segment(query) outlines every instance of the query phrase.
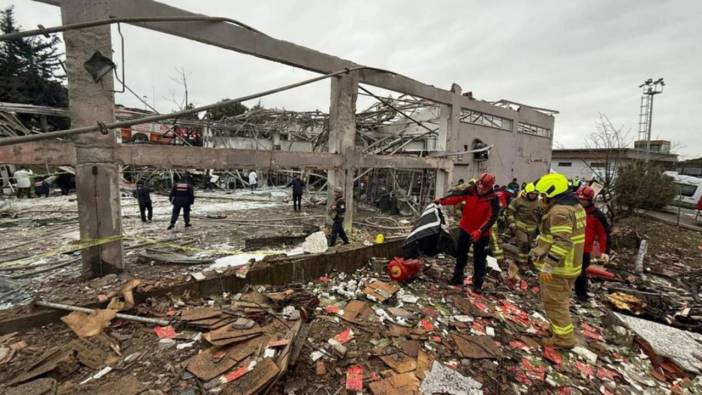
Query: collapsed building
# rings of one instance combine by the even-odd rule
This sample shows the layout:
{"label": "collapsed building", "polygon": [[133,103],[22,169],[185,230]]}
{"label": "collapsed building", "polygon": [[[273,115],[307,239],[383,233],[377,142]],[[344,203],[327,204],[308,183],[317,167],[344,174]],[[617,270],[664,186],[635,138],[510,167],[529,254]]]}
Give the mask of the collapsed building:
{"label": "collapsed building", "polygon": [[[202,232],[165,234],[160,224],[137,226],[121,187],[131,172],[188,171],[226,175],[221,188],[228,189],[245,182],[242,171],[256,169],[276,184],[296,172],[308,175],[311,186],[325,194],[341,187],[350,208],[344,222],[347,229],[369,222],[388,235],[411,228],[409,217],[380,224],[360,216],[359,202],[383,203],[389,195],[403,202],[411,215],[433,197],[445,194],[457,178],[472,178],[485,170],[495,173],[499,183],[534,179],[549,170],[556,111],[503,100],[487,103],[456,85],[444,90],[386,70],[379,70],[279,40],[233,20],[203,16],[152,1],[122,2],[45,0],[61,9],[64,26],[17,34],[64,32],[72,130],[50,132],[13,131],[0,138],[0,163],[19,166],[70,167],[76,180],[77,200],[52,201],[42,206],[38,238],[23,241],[21,232],[10,233],[2,252],[19,255],[0,262],[17,280],[58,268],[80,266],[84,276],[44,285],[37,295],[63,303],[39,300],[35,310],[18,309],[0,313],[0,347],[11,365],[2,377],[18,394],[32,386],[63,392],[138,393],[142,391],[252,393],[265,391],[323,393],[369,389],[376,394],[417,392],[421,378],[424,392],[465,391],[479,392],[592,391],[595,384],[601,393],[653,390],[668,391],[688,375],[665,360],[649,359],[630,341],[635,332],[609,320],[608,310],[602,302],[582,307],[584,320],[579,324],[591,344],[566,355],[541,347],[534,338],[547,332],[546,320],[538,313],[538,283],[533,275],[516,276],[496,268],[488,282],[499,296],[487,298],[443,285],[451,261],[447,256],[427,260],[421,280],[404,286],[391,283],[383,272],[385,259],[400,254],[401,237],[373,244],[374,232],[362,235],[363,245],[331,252],[287,256],[276,252],[266,257],[242,253],[243,248],[271,247],[270,229],[280,227],[285,239],[308,239],[296,229],[317,226],[326,211],[321,207],[299,216],[281,215],[266,196],[268,206],[251,215],[215,213],[249,197],[242,194],[203,196]],[[182,119],[191,113],[160,114],[115,106],[111,72],[91,76],[83,66],[98,53],[111,54],[110,24],[127,23],[317,72],[320,76],[274,90],[237,98],[233,102],[253,99],[320,80],[330,79],[330,110],[298,112],[260,108],[220,120]],[[683,286],[663,272],[643,282],[641,289],[657,282],[667,284],[665,298],[617,285],[614,302],[624,309],[674,322],[679,329],[701,311],[696,296],[677,297]],[[21,354],[23,340],[52,344],[46,353]],[[687,372],[700,372],[688,352],[673,351],[670,359],[684,359]],[[356,107],[358,95],[369,95],[378,101],[360,112]],[[243,261],[234,269],[219,270],[218,259]],[[252,234],[267,236],[268,244],[240,243]],[[59,257],[60,261],[34,262],[39,257],[28,249],[50,249],[40,259]],[[374,95],[372,86],[396,92],[394,98]],[[638,234],[629,236],[628,254],[635,255]],[[167,215],[167,198],[159,195],[154,200]],[[676,257],[682,267],[694,258],[681,252]],[[75,214],[72,218],[51,217],[52,211]],[[618,282],[629,281],[630,272],[620,270]],[[214,104],[191,110],[203,113]],[[31,212],[25,200],[18,208]],[[21,229],[22,217],[11,223]],[[655,371],[657,382],[646,375]]]}

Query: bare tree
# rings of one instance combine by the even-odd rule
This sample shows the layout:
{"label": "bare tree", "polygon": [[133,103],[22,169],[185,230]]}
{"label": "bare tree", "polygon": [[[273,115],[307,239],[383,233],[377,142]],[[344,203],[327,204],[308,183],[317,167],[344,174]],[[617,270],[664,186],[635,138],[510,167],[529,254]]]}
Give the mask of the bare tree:
{"label": "bare tree", "polygon": [[622,160],[624,159],[623,150],[629,146],[631,141],[630,131],[624,131],[622,126],[616,127],[605,114],[599,113],[599,120],[596,125],[596,131],[589,135],[586,141],[586,147],[592,149],[596,149],[603,154],[599,166],[595,167],[586,161],[583,161],[592,172],[596,181],[600,183],[603,187],[601,194],[609,218],[613,221],[616,211],[615,202],[613,198],[614,182],[618,168],[622,165]]}
{"label": "bare tree", "polygon": [[173,103],[179,111],[187,108],[190,103],[188,95],[188,84],[187,79],[190,74],[185,71],[182,67],[175,69],[176,75],[169,78],[181,87],[183,91],[182,97],[181,101],[176,98],[176,92],[173,90],[169,90],[170,98],[166,98]]}

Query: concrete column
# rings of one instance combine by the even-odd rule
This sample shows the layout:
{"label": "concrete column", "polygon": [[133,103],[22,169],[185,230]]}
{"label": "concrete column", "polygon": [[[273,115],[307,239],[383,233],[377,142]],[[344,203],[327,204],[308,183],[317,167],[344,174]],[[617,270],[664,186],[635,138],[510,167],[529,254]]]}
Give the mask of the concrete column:
{"label": "concrete column", "polygon": [[358,91],[358,77],[354,72],[331,78],[331,90],[329,126],[329,152],[342,154],[344,159],[342,168],[328,171],[328,207],[330,207],[334,199],[333,189],[340,186],[343,190],[347,209],[344,222],[344,228],[347,232],[351,231],[353,220],[353,184],[355,165],[354,155],[356,132],[355,114]]}
{"label": "concrete column", "polygon": [[[111,131],[107,134],[93,133],[76,136],[73,140],[76,145],[76,181],[81,240],[92,240],[118,236],[122,233],[119,182],[120,178],[120,166],[113,162],[113,148],[116,143],[116,131]],[[85,69],[84,64],[97,50],[107,57],[112,57],[110,26],[102,26],[93,28],[68,31],[63,33],[66,49],[66,62],[69,96],[69,108],[72,127],[95,125],[98,121],[111,123],[114,119],[113,77],[110,72],[96,83]],[[124,263],[121,239],[113,242],[82,250],[83,271],[86,275],[99,276],[124,270]],[[90,12],[99,9],[101,2],[96,0],[87,1],[68,0],[61,2],[62,21],[64,25],[97,19]]]}
{"label": "concrete column", "polygon": [[[460,88],[455,83],[453,89],[457,89],[452,96],[452,105],[440,105],[439,128],[439,133],[437,141],[437,148],[439,151],[452,152],[457,152],[463,150],[458,145],[458,140],[459,122],[461,109],[460,102]],[[435,193],[436,197],[444,196],[450,188],[453,182],[453,173],[441,170],[437,170],[436,174]]]}

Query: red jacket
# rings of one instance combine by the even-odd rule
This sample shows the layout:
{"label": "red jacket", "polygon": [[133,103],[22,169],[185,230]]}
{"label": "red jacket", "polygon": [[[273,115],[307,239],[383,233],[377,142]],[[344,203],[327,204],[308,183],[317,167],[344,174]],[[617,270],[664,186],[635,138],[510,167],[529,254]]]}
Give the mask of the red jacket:
{"label": "red jacket", "polygon": [[598,241],[600,252],[607,253],[609,250],[608,241],[610,230],[610,226],[609,222],[603,213],[592,204],[585,209],[587,214],[586,221],[586,227],[584,249],[584,253],[591,253],[593,248],[593,244],[596,238]]}
{"label": "red jacket", "polygon": [[440,205],[454,205],[465,202],[459,227],[468,233],[471,233],[476,230],[480,230],[483,237],[490,235],[492,226],[495,222],[500,210],[499,198],[492,191],[485,195],[479,196],[475,187],[470,187],[464,190],[456,192],[439,200]]}
{"label": "red jacket", "polygon": [[511,195],[509,192],[502,190],[495,192],[499,200],[501,210],[502,209],[506,209],[509,205],[509,198]]}

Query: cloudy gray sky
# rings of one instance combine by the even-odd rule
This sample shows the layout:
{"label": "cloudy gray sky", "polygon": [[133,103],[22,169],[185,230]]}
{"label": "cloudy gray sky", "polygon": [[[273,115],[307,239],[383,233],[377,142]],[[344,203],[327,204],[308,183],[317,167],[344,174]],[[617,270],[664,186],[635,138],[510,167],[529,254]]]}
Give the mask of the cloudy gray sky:
{"label": "cloudy gray sky", "polygon": [[[653,137],[673,140],[683,157],[702,156],[702,129],[696,117],[702,113],[702,1],[643,1],[639,0],[599,1],[383,1],[281,1],[265,0],[238,2],[221,0],[195,1],[164,1],[196,13],[235,18],[270,35],[363,64],[392,70],[427,83],[448,89],[454,81],[480,99],[495,100],[502,98],[561,111],[556,117],[555,145],[579,148],[594,129],[600,113],[606,114],[615,124],[636,135],[640,96],[639,83],[648,78],[665,77],[665,92],[655,98]],[[182,88],[173,80],[179,68],[187,72],[191,102],[199,105],[252,93],[310,77],[310,72],[135,27],[122,27],[125,35],[127,84],[163,112],[174,108],[171,97],[182,98]],[[297,110],[328,109],[329,85],[327,81],[263,99],[263,105]],[[26,0],[0,0],[3,7],[14,3],[18,21],[24,28],[60,25],[58,8]],[[117,101],[126,105],[142,107],[132,96],[118,95]]]}

